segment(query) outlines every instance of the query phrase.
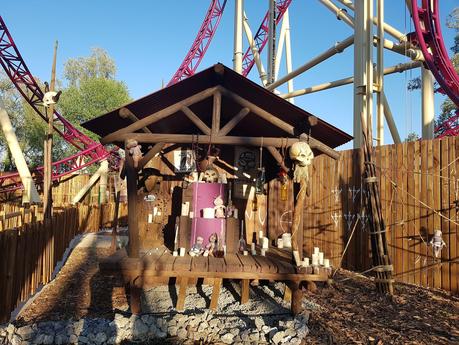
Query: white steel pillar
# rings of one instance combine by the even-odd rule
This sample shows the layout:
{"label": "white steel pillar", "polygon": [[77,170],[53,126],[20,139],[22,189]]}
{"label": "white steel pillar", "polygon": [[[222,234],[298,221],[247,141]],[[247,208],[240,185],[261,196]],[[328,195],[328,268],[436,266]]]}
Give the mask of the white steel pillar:
{"label": "white steel pillar", "polygon": [[268,56],[267,54],[268,62],[267,64],[268,68],[268,84],[274,83],[275,71],[275,49],[276,43],[275,41],[276,37],[276,33],[275,18],[276,12],[275,10],[276,4],[275,0],[268,0],[269,4],[269,18],[268,41]]}
{"label": "white steel pillar", "polygon": [[[372,131],[372,117],[373,69],[372,53],[373,37],[373,32],[372,17],[373,7],[372,0],[356,0],[355,5],[355,27],[354,50],[354,143],[354,148],[361,148],[362,140],[362,128]],[[366,123],[362,124],[361,121],[365,119]]]}
{"label": "white steel pillar", "polygon": [[9,148],[12,154],[13,159],[16,167],[19,173],[24,189],[22,201],[23,204],[40,203],[40,198],[35,185],[33,181],[29,170],[12,125],[9,117],[5,109],[0,108],[0,123]]}
{"label": "white steel pillar", "polygon": [[[283,19],[283,23],[285,20],[285,52],[286,66],[286,70],[287,74],[291,73],[292,71],[292,58],[291,49],[290,30],[289,13],[288,9],[287,9],[284,14]],[[293,79],[290,79],[287,84],[288,90],[288,92],[293,92],[294,88],[293,81]],[[289,100],[293,105],[294,101],[294,98],[289,99]]]}
{"label": "white steel pillar", "polygon": [[377,0],[377,43],[378,41],[377,50],[376,80],[377,92],[377,134],[378,146],[384,145],[384,104],[383,100],[384,84],[384,57],[383,59],[384,51],[384,0]]}
{"label": "white steel pillar", "polygon": [[101,172],[100,174],[99,195],[100,195],[99,202],[101,204],[103,204],[107,202],[107,191],[108,173],[109,167],[108,160],[103,160],[101,163],[100,168]]}
{"label": "white steel pillar", "polygon": [[236,72],[241,74],[242,72],[243,47],[242,41],[243,29],[243,0],[235,0],[235,11],[234,34],[234,49],[233,64],[233,68]]}
{"label": "white steel pillar", "polygon": [[432,73],[427,69],[421,66],[422,84],[422,139],[434,139],[434,79]]}
{"label": "white steel pillar", "polygon": [[261,80],[263,85],[266,86],[267,82],[267,75],[264,68],[263,64],[261,60],[257,46],[255,44],[248,20],[248,19],[245,13],[244,14],[244,30],[251,50],[257,67],[260,79]]}

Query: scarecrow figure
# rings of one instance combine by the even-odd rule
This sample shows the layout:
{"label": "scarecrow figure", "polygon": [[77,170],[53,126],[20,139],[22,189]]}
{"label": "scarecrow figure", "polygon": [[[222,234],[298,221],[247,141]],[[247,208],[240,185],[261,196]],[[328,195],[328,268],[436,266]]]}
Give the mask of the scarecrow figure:
{"label": "scarecrow figure", "polygon": [[443,241],[442,236],[442,231],[440,230],[436,230],[434,231],[434,235],[432,238],[429,243],[432,247],[432,248],[434,255],[435,259],[436,258],[440,257],[441,251],[444,246],[446,246],[446,243]]}

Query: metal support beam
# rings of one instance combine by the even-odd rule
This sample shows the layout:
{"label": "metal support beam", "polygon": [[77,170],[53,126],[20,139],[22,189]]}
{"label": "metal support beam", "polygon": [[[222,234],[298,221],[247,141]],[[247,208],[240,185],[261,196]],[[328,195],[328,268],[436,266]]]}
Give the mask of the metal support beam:
{"label": "metal support beam", "polygon": [[[287,9],[284,14],[283,19],[283,25],[285,22],[285,52],[286,70],[287,74],[291,73],[292,71],[292,60],[291,45],[290,30],[289,13],[288,9]],[[287,88],[288,92],[292,92],[294,90],[293,79],[290,79],[287,83]],[[293,98],[289,100],[292,104],[294,103],[294,99]]]}
{"label": "metal support beam", "polygon": [[274,82],[275,74],[275,58],[276,36],[276,0],[268,0],[269,4],[269,14],[268,19],[269,17],[268,41],[268,52],[267,56],[268,62],[267,61],[268,71],[268,84],[272,84]]}
{"label": "metal support beam", "polygon": [[375,75],[377,98],[377,141],[378,146],[384,145],[384,103],[382,99],[384,90],[384,48],[382,43],[384,40],[384,0],[377,0],[377,38],[378,42],[377,49],[377,61]]}
{"label": "metal support beam", "polygon": [[267,89],[272,91],[279,86],[287,82],[297,76],[338,53],[340,53],[349,46],[353,44],[354,40],[354,36],[350,36],[341,42],[336,43],[326,51],[324,53],[320,54],[306,63],[290,73],[289,73],[275,82],[266,87]]}
{"label": "metal support beam", "polygon": [[9,117],[5,109],[0,108],[0,123],[1,127],[14,161],[14,163],[19,173],[24,189],[22,199],[22,204],[35,204],[40,202],[40,198],[24,157]]}
{"label": "metal support beam", "polygon": [[241,74],[242,72],[243,44],[242,45],[243,26],[243,14],[244,0],[235,0],[235,7],[234,38],[234,51],[233,64],[233,68],[237,73]]}
{"label": "metal support beam", "polygon": [[435,114],[434,105],[434,79],[432,73],[427,68],[421,67],[422,91],[422,139],[434,139],[434,118]]}
{"label": "metal support beam", "polygon": [[249,46],[252,51],[253,57],[256,64],[259,75],[261,81],[264,86],[267,84],[267,75],[261,59],[260,56],[258,49],[254,41],[253,35],[249,24],[248,19],[245,13],[244,14],[244,29],[249,45]]}

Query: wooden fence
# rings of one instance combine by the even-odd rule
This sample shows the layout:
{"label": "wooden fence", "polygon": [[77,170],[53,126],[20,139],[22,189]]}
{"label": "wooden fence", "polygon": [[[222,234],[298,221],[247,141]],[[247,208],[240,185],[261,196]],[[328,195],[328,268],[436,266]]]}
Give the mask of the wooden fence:
{"label": "wooden fence", "polygon": [[[418,284],[424,286],[436,287],[455,292],[459,292],[459,221],[458,217],[459,205],[459,138],[445,138],[378,147],[375,153],[386,233],[395,276],[398,281]],[[312,169],[311,183],[312,191],[305,208],[304,227],[304,251],[309,256],[316,245],[325,252],[325,256],[331,258],[334,266],[339,266],[344,252],[341,266],[356,271],[364,271],[371,267],[368,220],[361,203],[366,191],[361,179],[361,173],[363,165],[361,150],[343,151],[340,159],[335,161],[323,155],[315,158]],[[436,229],[441,230],[446,245],[441,252],[441,257],[435,258],[429,243]],[[349,241],[348,249],[344,250]],[[349,242],[353,229],[354,233]]]}
{"label": "wooden fence", "polygon": [[[102,227],[109,227],[114,217],[114,203],[110,203],[99,206],[81,205],[77,207],[68,206],[56,208],[51,222],[44,222],[42,214],[35,209],[29,213],[14,205],[2,205],[4,217],[8,219],[8,228],[0,230],[0,280],[0,323],[7,321],[11,312],[18,304],[31,296],[40,285],[48,283],[52,273],[57,263],[62,257],[71,240],[78,234],[97,231]],[[127,204],[121,204],[119,213],[120,225],[126,225],[127,220]]]}

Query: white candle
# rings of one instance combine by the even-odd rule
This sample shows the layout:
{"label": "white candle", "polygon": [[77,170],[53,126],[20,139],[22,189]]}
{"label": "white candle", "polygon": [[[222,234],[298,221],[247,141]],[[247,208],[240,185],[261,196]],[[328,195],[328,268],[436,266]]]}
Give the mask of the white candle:
{"label": "white candle", "polygon": [[190,203],[188,202],[184,202],[186,203],[182,203],[181,215],[184,216],[188,216],[189,214],[189,209]]}
{"label": "white candle", "polygon": [[266,249],[262,248],[261,251],[261,256],[265,256],[266,252]]}
{"label": "white candle", "polygon": [[208,249],[207,251],[206,249],[203,254],[204,257],[208,257],[209,253]]}
{"label": "white candle", "polygon": [[185,256],[185,248],[184,247],[180,247],[179,250],[180,257],[181,255],[182,257]]}
{"label": "white candle", "polygon": [[256,255],[256,248],[255,243],[252,242],[251,245],[251,253],[252,255]]}
{"label": "white candle", "polygon": [[260,241],[261,242],[264,236],[264,234],[262,230],[260,230],[258,234],[258,237]]}
{"label": "white candle", "polygon": [[238,209],[235,208],[233,212],[233,217],[236,219],[238,219]]}
{"label": "white candle", "polygon": [[289,233],[285,233],[282,235],[283,245],[286,248],[291,248],[291,234]]}
{"label": "white candle", "polygon": [[277,247],[279,248],[283,248],[283,240],[282,238],[278,238],[277,241]]}
{"label": "white candle", "polygon": [[178,256],[178,252],[177,251],[173,251],[173,256],[175,256],[173,257]]}
{"label": "white candle", "polygon": [[318,254],[312,254],[312,265],[315,266],[319,265],[319,259]]}
{"label": "white candle", "polygon": [[192,218],[194,217],[194,212],[192,211],[189,212],[189,217]]}
{"label": "white candle", "polygon": [[268,249],[269,247],[269,239],[267,237],[263,237],[262,240],[262,248],[264,249]]}
{"label": "white candle", "polygon": [[320,247],[314,247],[314,254],[319,254],[319,250],[320,252],[319,248]]}
{"label": "white candle", "polygon": [[308,267],[309,265],[309,258],[304,258],[303,261],[303,267]]}
{"label": "white candle", "polygon": [[248,251],[246,250],[244,250],[243,253],[244,256],[247,256],[248,255]]}
{"label": "white candle", "polygon": [[319,265],[323,265],[324,263],[324,254],[323,252],[319,252],[318,255],[318,257]]}
{"label": "white candle", "polygon": [[330,263],[329,259],[324,259],[324,266],[325,268],[329,268],[330,267]]}
{"label": "white candle", "polygon": [[148,223],[152,223],[153,219],[153,215],[152,214],[148,214]]}

